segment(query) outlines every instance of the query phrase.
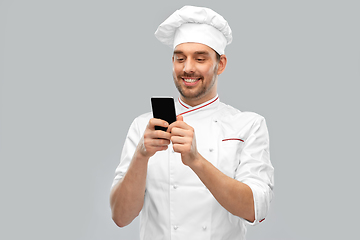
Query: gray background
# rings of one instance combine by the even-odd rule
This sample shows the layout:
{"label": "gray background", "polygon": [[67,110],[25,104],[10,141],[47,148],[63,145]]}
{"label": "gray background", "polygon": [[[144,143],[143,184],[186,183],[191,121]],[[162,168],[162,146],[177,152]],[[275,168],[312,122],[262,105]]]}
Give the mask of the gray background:
{"label": "gray background", "polygon": [[150,110],[149,98],[153,95],[165,95],[178,96],[171,79],[171,49],[159,43],[153,34],[159,24],[174,11],[186,4],[211,7],[227,19],[233,31],[234,41],[227,49],[228,67],[219,80],[219,94],[222,101],[244,111],[254,111],[266,117],[271,139],[271,157],[276,170],[275,196],[267,219],[259,226],[249,228],[248,239],[296,240],[311,239],[344,239],[348,236],[358,236],[359,208],[358,151],[359,147],[360,5],[359,1],[340,0],[264,1],[129,1],[124,5],[123,1],[67,0],[56,1],[38,0],[1,0],[0,7],[1,150],[1,170],[0,239],[138,239],[138,219],[126,228],[120,229],[112,223],[109,205],[109,191],[128,127],[136,116]]}

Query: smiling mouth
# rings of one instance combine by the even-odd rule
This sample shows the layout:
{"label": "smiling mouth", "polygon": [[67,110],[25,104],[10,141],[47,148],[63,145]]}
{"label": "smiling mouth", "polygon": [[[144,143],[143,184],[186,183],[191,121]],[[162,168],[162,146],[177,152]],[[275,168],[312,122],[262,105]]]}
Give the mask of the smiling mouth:
{"label": "smiling mouth", "polygon": [[202,78],[183,78],[181,79],[187,83],[194,83],[200,80]]}

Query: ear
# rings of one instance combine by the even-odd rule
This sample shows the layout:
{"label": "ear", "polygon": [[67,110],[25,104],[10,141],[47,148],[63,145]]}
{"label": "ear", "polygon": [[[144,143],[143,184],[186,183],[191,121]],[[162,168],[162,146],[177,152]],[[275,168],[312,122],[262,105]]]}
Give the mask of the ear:
{"label": "ear", "polygon": [[218,68],[217,75],[219,75],[225,70],[227,63],[227,59],[225,54],[224,54],[220,56],[220,60],[218,64]]}

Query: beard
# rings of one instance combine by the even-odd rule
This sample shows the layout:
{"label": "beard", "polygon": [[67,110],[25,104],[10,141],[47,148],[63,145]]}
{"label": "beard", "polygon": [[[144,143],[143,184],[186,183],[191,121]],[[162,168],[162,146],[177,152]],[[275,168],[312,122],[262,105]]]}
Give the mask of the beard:
{"label": "beard", "polygon": [[[218,66],[217,64],[213,72],[213,75],[210,82],[204,82],[204,77],[201,75],[183,73],[183,74],[176,76],[173,72],[173,77],[175,85],[181,96],[186,99],[190,99],[194,100],[199,99],[207,94],[212,88],[215,84],[217,79],[217,74]],[[196,86],[195,88],[191,87],[188,87],[182,84],[182,78],[186,78],[187,77],[200,78],[199,82],[200,86]]]}

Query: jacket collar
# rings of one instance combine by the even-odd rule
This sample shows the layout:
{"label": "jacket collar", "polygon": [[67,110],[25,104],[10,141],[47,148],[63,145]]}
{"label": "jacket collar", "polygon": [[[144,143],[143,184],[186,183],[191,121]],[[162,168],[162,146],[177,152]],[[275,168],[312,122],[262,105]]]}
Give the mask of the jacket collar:
{"label": "jacket collar", "polygon": [[199,111],[212,109],[216,108],[219,104],[219,98],[217,94],[214,98],[208,101],[193,107],[185,103],[179,98],[176,105],[178,112],[177,110],[178,115],[183,115]]}

